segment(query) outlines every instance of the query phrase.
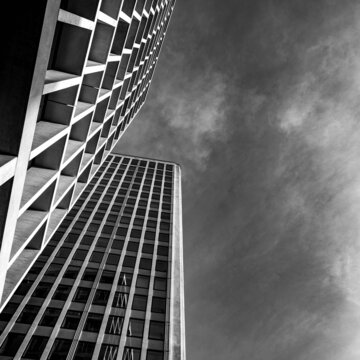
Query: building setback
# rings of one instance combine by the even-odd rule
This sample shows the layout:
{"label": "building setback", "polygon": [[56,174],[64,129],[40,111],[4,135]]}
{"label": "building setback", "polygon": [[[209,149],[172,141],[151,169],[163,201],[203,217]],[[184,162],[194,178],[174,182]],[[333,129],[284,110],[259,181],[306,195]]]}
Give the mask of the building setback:
{"label": "building setback", "polygon": [[124,132],[144,102],[174,5],[175,0],[38,0],[7,4],[13,8],[12,28],[0,34],[3,52],[0,61],[0,247],[0,310],[38,254],[44,248],[61,221],[79,197],[85,187]]}
{"label": "building setback", "polygon": [[115,155],[109,155],[27,273],[0,315],[0,359],[34,359],[173,360],[185,360],[181,197],[180,168],[173,163]]}

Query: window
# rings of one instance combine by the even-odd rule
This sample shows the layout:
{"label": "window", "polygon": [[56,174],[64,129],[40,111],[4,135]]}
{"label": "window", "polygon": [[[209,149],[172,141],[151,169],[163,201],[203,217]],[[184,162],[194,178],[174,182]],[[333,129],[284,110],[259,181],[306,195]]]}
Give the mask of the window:
{"label": "window", "polygon": [[15,292],[14,296],[15,295],[26,295],[26,294],[31,287],[33,283],[33,281],[25,278],[20,284]]}
{"label": "window", "polygon": [[83,312],[79,311],[68,310],[65,317],[61,327],[64,328],[69,329],[76,330]]}
{"label": "window", "polygon": [[139,319],[130,318],[129,323],[127,334],[127,336],[132,337],[139,337],[141,338],[143,334],[144,325],[144,321]]}
{"label": "window", "polygon": [[32,336],[32,337],[26,349],[24,354],[24,358],[33,359],[40,359],[41,356],[45,348],[47,342],[49,338],[48,337],[38,336]]}
{"label": "window", "polygon": [[167,272],[168,264],[168,262],[166,261],[157,260],[156,263],[156,271],[165,272]]}
{"label": "window", "polygon": [[166,291],[167,285],[167,280],[168,279],[164,278],[155,277],[154,282],[154,290]]}
{"label": "window", "polygon": [[114,239],[112,244],[111,247],[112,249],[121,250],[122,250],[124,243],[124,241],[122,240]]}
{"label": "window", "polygon": [[109,239],[108,238],[100,237],[97,242],[96,244],[96,248],[106,248],[109,242]]}
{"label": "window", "polygon": [[145,253],[149,254],[153,254],[154,246],[153,244],[144,244],[142,248],[142,252]]}
{"label": "window", "polygon": [[50,283],[44,282],[40,282],[35,290],[34,289],[33,295],[34,297],[45,298],[49,292],[51,288],[52,284]]}
{"label": "window", "polygon": [[126,308],[128,301],[128,294],[120,292],[116,292],[114,296],[113,302],[112,306],[118,308]]}
{"label": "window", "polygon": [[85,245],[87,246],[91,245],[94,239],[94,238],[93,236],[85,235],[84,235],[81,241],[81,245]]}
{"label": "window", "polygon": [[82,280],[89,281],[94,281],[96,277],[98,270],[96,269],[90,268],[86,268],[83,275]]}
{"label": "window", "polygon": [[146,311],[147,302],[147,298],[146,296],[138,295],[134,295],[132,307],[133,310]]}
{"label": "window", "polygon": [[15,355],[19,348],[22,342],[25,337],[25,334],[20,334],[10,332],[12,333],[9,333],[5,340],[2,344],[0,348],[0,355],[7,356],[15,356]]}
{"label": "window", "polygon": [[155,240],[155,232],[150,231],[146,231],[145,234],[145,239],[150,240]]}
{"label": "window", "polygon": [[133,268],[135,265],[136,259],[135,257],[126,255],[123,262],[123,266],[125,267],[129,267]]}
{"label": "window", "polygon": [[146,360],[163,360],[164,356],[164,353],[160,351],[151,350],[147,350],[147,355]]}
{"label": "window", "polygon": [[102,344],[99,357],[98,359],[105,360],[115,360],[118,352],[118,346],[105,344]]}
{"label": "window", "polygon": [[127,247],[127,251],[130,251],[137,252],[139,247],[139,242],[131,241],[129,241]]}
{"label": "window", "polygon": [[120,275],[118,284],[122,286],[126,286],[130,287],[132,282],[132,279],[133,275],[129,273],[123,272]]}
{"label": "window", "polygon": [[142,269],[147,270],[151,270],[152,263],[152,259],[145,258],[141,258],[140,261],[140,263],[139,268]]}
{"label": "window", "polygon": [[72,341],[70,340],[57,338],[55,340],[51,350],[50,351],[49,355],[48,360],[66,360],[69,351],[71,346]]}
{"label": "window", "polygon": [[106,331],[104,331],[108,334],[119,335],[121,335],[122,328],[123,322],[123,317],[115,316],[109,316],[108,322],[107,324]]}
{"label": "window", "polygon": [[79,287],[77,290],[73,301],[82,303],[86,303],[87,300],[89,296],[90,292],[91,289],[87,288]]}
{"label": "window", "polygon": [[168,247],[164,246],[158,246],[158,247],[157,251],[158,255],[164,256],[168,256]]}
{"label": "window", "polygon": [[85,259],[88,252],[85,250],[77,249],[73,257],[73,260],[78,260],[83,261]]}
{"label": "window", "polygon": [[163,322],[154,321],[150,321],[149,334],[149,339],[160,340],[164,340],[165,338],[165,323]]}
{"label": "window", "polygon": [[49,276],[56,277],[58,275],[62,268],[62,265],[54,263],[51,263],[45,273],[45,276]]}
{"label": "window", "polygon": [[119,262],[120,258],[120,255],[116,254],[114,254],[110,253],[108,256],[106,263],[108,265],[113,265],[117,266]]}
{"label": "window", "polygon": [[40,325],[43,326],[54,327],[56,323],[59,316],[60,316],[61,311],[60,309],[52,308],[47,308],[44,313],[42,318],[40,322]]}
{"label": "window", "polygon": [[28,305],[26,305],[16,321],[16,322],[21,323],[27,324],[31,324],[35,318],[38,313],[40,306]]}
{"label": "window", "polygon": [[56,255],[57,258],[68,258],[68,256],[69,256],[72,249],[71,248],[63,247],[61,248],[60,248]]}
{"label": "window", "polygon": [[141,288],[143,288],[148,289],[149,287],[150,278],[151,277],[147,276],[138,275],[136,285],[136,287]]}
{"label": "window", "polygon": [[112,284],[115,276],[115,272],[114,271],[104,270],[102,274],[100,279],[100,283]]}
{"label": "window", "polygon": [[53,299],[56,300],[60,300],[65,301],[67,298],[70,292],[72,287],[67,285],[64,285],[60,284],[56,290],[53,296]]}
{"label": "window", "polygon": [[105,290],[97,289],[94,296],[93,303],[95,305],[99,305],[106,306],[108,299],[109,299],[110,291]]}
{"label": "window", "polygon": [[93,313],[89,313],[86,320],[84,328],[85,331],[94,332],[99,332],[101,326],[103,315],[101,314]]}
{"label": "window", "polygon": [[101,263],[104,253],[100,252],[93,251],[91,256],[90,259],[91,262],[100,263]]}
{"label": "window", "polygon": [[64,279],[65,278],[75,279],[77,276],[80,270],[80,267],[77,266],[69,265],[64,275]]}
{"label": "window", "polygon": [[169,242],[169,234],[161,233],[159,233],[159,241],[164,242]]}
{"label": "window", "polygon": [[0,314],[0,321],[4,321],[6,322],[10,320],[18,307],[18,304],[11,302],[9,302]]}
{"label": "window", "polygon": [[92,356],[94,351],[95,345],[95,343],[80,341],[78,344],[73,360],[86,360],[91,359]]}
{"label": "window", "polygon": [[155,313],[165,313],[166,311],[166,299],[157,297],[153,297],[151,311]]}

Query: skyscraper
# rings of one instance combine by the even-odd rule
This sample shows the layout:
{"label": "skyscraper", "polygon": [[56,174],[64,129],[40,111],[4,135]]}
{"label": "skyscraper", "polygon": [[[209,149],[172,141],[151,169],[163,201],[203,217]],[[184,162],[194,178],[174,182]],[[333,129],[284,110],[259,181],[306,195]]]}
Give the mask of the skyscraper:
{"label": "skyscraper", "polygon": [[0,315],[0,359],[39,359],[170,360],[185,359],[181,196],[180,168],[173,163],[115,155],[109,155],[27,273]]}
{"label": "skyscraper", "polygon": [[20,3],[10,2],[16,15],[12,20],[12,29],[1,34],[3,52],[0,61],[1,86],[0,97],[0,308],[23,274],[46,244],[85,187],[124,132],[144,102],[174,5],[174,0],[39,0]]}

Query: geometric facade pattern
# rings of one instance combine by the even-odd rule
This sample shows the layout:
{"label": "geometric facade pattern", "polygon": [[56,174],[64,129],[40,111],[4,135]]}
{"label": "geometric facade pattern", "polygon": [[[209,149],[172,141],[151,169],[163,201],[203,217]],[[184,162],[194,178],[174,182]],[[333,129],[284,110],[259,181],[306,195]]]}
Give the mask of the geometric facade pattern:
{"label": "geometric facade pattern", "polygon": [[85,189],[15,291],[0,315],[0,359],[105,359],[152,360],[185,359],[181,199],[180,166],[167,162],[115,155],[109,155]]}
{"label": "geometric facade pattern", "polygon": [[174,5],[174,0],[39,0],[23,2],[16,10],[17,15],[14,25],[18,25],[17,31],[9,31],[2,47],[8,49],[2,55],[2,90],[0,94],[0,264],[0,309],[39,253],[44,248],[61,221],[66,215],[122,135],[144,102]]}

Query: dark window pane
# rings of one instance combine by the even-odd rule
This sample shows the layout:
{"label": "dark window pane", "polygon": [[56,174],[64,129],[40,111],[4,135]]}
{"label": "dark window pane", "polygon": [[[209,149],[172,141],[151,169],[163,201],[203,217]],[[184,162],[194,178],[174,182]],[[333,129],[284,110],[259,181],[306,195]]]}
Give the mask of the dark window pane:
{"label": "dark window pane", "polygon": [[162,340],[164,340],[165,336],[165,323],[163,322],[154,321],[150,321],[149,334],[149,339]]}
{"label": "dark window pane", "polygon": [[133,267],[135,266],[136,258],[131,256],[125,256],[123,263],[123,266],[130,267],[134,268]]}
{"label": "dark window pane", "polygon": [[167,272],[168,264],[168,262],[166,261],[157,260],[156,263],[156,271],[165,272]]}
{"label": "dark window pane", "polygon": [[55,325],[60,314],[61,313],[61,309],[51,308],[47,308],[45,311],[40,323],[41,326],[47,326],[51,327],[55,326]]}
{"label": "dark window pane", "polygon": [[115,360],[118,352],[118,346],[113,345],[103,344],[101,347],[100,354],[98,359],[105,360]]}
{"label": "dark window pane", "polygon": [[139,275],[137,278],[136,287],[140,288],[144,288],[148,289],[149,287],[150,278],[149,276],[145,276]]}
{"label": "dark window pane", "polygon": [[161,298],[157,297],[153,297],[151,311],[157,313],[165,313],[166,311],[166,299]]}
{"label": "dark window pane", "polygon": [[112,284],[115,276],[115,272],[114,271],[110,271],[104,270],[101,276],[100,281],[102,283]]}
{"label": "dark window pane", "polygon": [[90,259],[91,262],[101,263],[104,253],[100,252],[96,252],[94,251],[91,256]]}
{"label": "dark window pane", "polygon": [[113,302],[112,306],[118,308],[126,308],[128,301],[128,294],[120,292],[116,292],[114,296]]}
{"label": "dark window pane", "polygon": [[140,261],[139,269],[140,267],[140,269],[151,270],[152,264],[152,259],[145,258],[141,258]]}
{"label": "dark window pane", "polygon": [[111,247],[112,249],[121,250],[122,250],[124,244],[124,240],[114,239],[112,244]]}
{"label": "dark window pane", "polygon": [[90,293],[90,289],[88,288],[79,287],[76,292],[75,296],[74,297],[74,301],[76,302],[85,303],[87,300]]}
{"label": "dark window pane", "polygon": [[128,242],[127,251],[130,251],[137,252],[139,247],[139,242],[131,241]]}
{"label": "dark window pane", "polygon": [[164,353],[160,351],[151,350],[147,350],[147,355],[146,360],[163,360],[164,356]]}
{"label": "dark window pane", "polygon": [[62,268],[62,265],[54,263],[52,263],[48,268],[45,273],[45,276],[49,276],[56,277],[59,273]]}
{"label": "dark window pane", "polygon": [[68,310],[61,327],[63,328],[75,330],[77,327],[79,323],[82,313],[83,312],[78,311]]}
{"label": "dark window pane", "polygon": [[120,255],[116,254],[109,254],[107,259],[106,264],[111,265],[115,265],[117,266],[119,262],[120,258]]}
{"label": "dark window pane", "polygon": [[147,298],[146,296],[138,295],[134,295],[132,307],[133,311],[134,310],[146,311],[147,302]]}
{"label": "dark window pane", "polygon": [[156,277],[154,280],[154,288],[155,290],[166,291],[167,285],[167,279],[165,278],[160,278]]}
{"label": "dark window pane", "polygon": [[10,320],[18,307],[18,304],[10,302],[9,302],[0,314],[0,321],[6,321],[6,322]]}
{"label": "dark window pane", "polygon": [[33,283],[33,281],[32,280],[24,279],[18,287],[14,295],[26,295],[26,294],[29,290]]}
{"label": "dark window pane", "polygon": [[143,333],[144,325],[144,321],[139,319],[130,318],[129,323],[128,329],[127,336],[132,337],[142,337]]}
{"label": "dark window pane", "polygon": [[124,350],[124,352],[122,360],[140,360],[141,350],[139,349],[132,348],[126,347]]}
{"label": "dark window pane", "polygon": [[98,332],[100,329],[103,316],[102,314],[93,313],[89,313],[86,320],[84,328],[85,331],[96,332]]}
{"label": "dark window pane", "polygon": [[86,268],[83,275],[82,280],[90,281],[94,281],[96,277],[98,270],[96,269],[90,268]]}
{"label": "dark window pane", "polygon": [[55,340],[49,355],[48,360],[66,360],[69,351],[71,346],[72,341],[71,340],[63,339],[55,339]]}
{"label": "dark window pane", "polygon": [[78,344],[73,360],[86,360],[91,359],[95,347],[95,343],[86,342],[84,341],[80,341]]}
{"label": "dark window pane", "polygon": [[168,247],[164,246],[158,246],[158,247],[157,251],[158,255],[164,256],[168,256]]}
{"label": "dark window pane", "polygon": [[67,285],[64,285],[60,284],[56,290],[53,296],[53,299],[58,300],[60,300],[65,301],[67,298],[70,292],[72,287]]}
{"label": "dark window pane", "polygon": [[78,260],[83,261],[85,258],[88,252],[85,250],[77,249],[73,257],[74,260]]}
{"label": "dark window pane", "polygon": [[153,244],[143,244],[142,251],[143,253],[152,254],[153,254],[154,246]]}
{"label": "dark window pane", "polygon": [[14,356],[19,348],[25,336],[25,334],[11,333],[9,333],[5,340],[2,344],[0,348],[0,355],[9,356]]}
{"label": "dark window pane", "polygon": [[65,278],[75,279],[77,276],[80,270],[80,267],[76,266],[69,265],[64,275],[64,279]]}
{"label": "dark window pane", "polygon": [[123,322],[123,317],[115,316],[109,316],[108,322],[107,324],[106,331],[104,331],[108,334],[119,335],[121,335],[122,328]]}
{"label": "dark window pane", "polygon": [[40,282],[35,290],[34,289],[33,295],[34,297],[45,298],[49,292],[51,288],[52,284],[50,283],[44,282]]}
{"label": "dark window pane", "polygon": [[97,289],[94,296],[93,303],[95,305],[101,305],[106,306],[110,293],[110,291],[105,290]]}
{"label": "dark window pane", "polygon": [[38,313],[40,306],[28,305],[26,305],[16,321],[16,322],[20,323],[31,324],[35,318]]}
{"label": "dark window pane", "polygon": [[126,286],[130,287],[132,282],[132,279],[133,275],[129,273],[122,272],[120,275],[118,284],[122,286]]}
{"label": "dark window pane", "polygon": [[33,336],[30,341],[25,351],[24,356],[25,358],[32,359],[40,359],[47,342],[49,338],[48,337],[38,336]]}

